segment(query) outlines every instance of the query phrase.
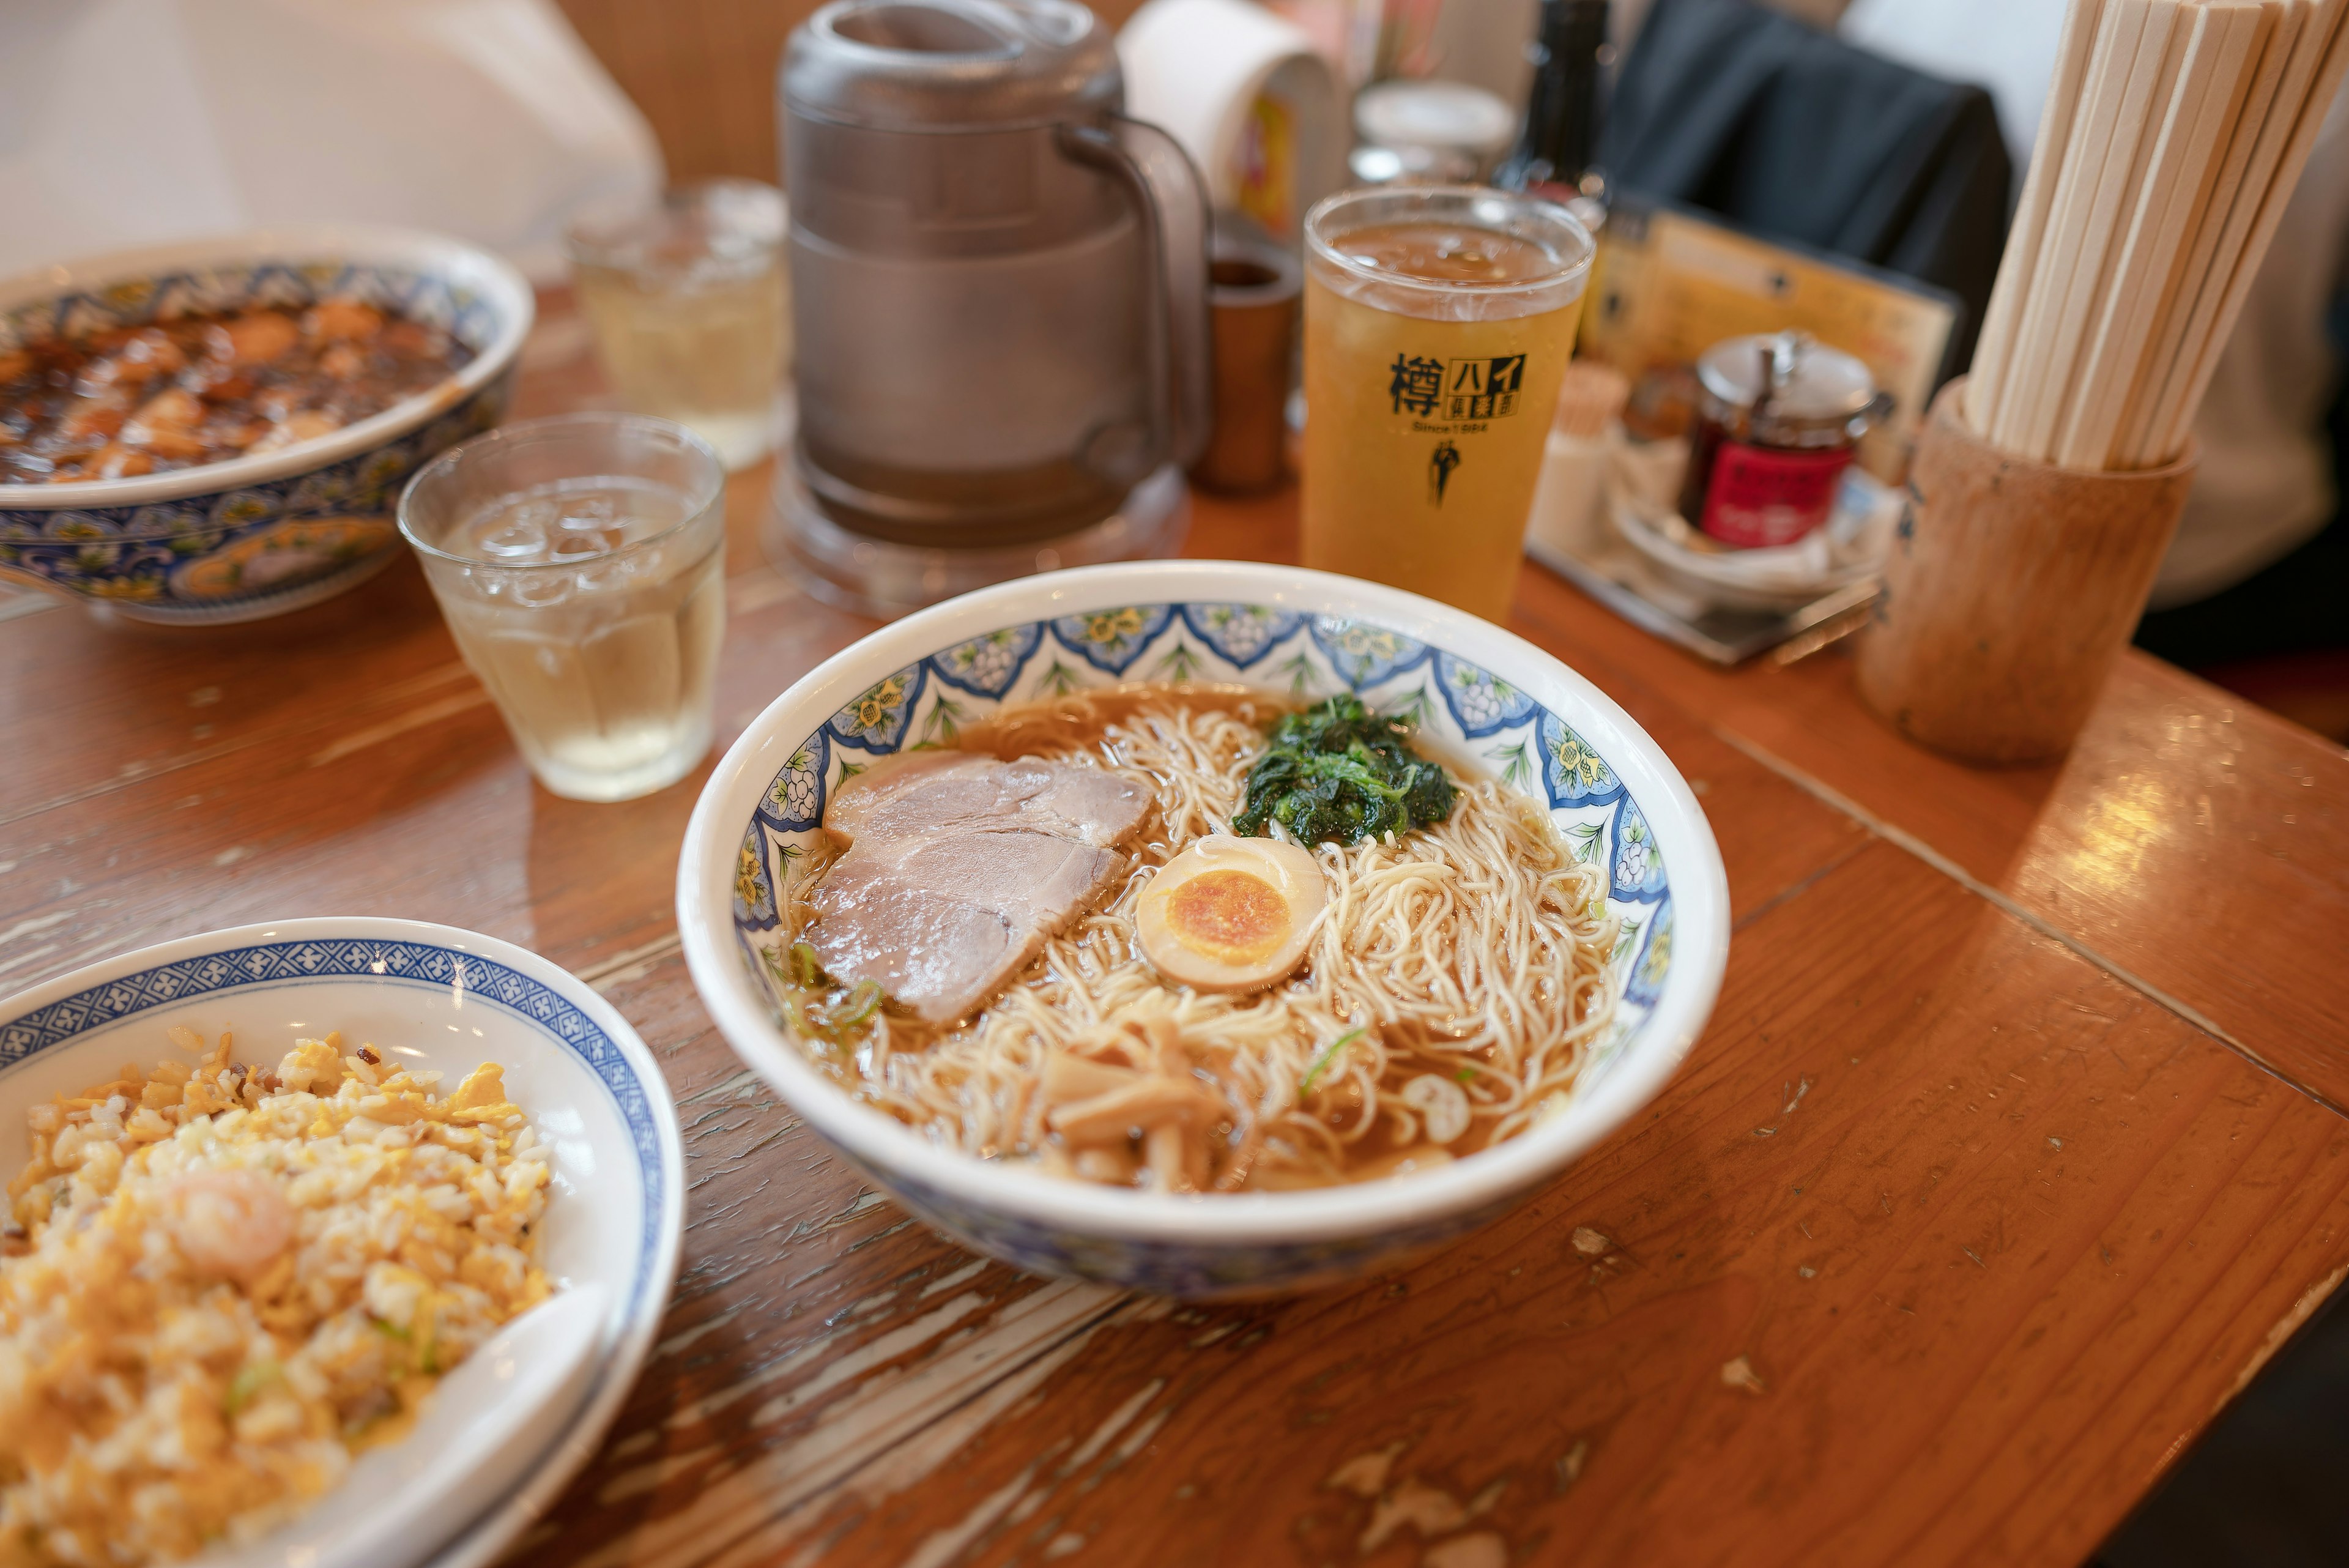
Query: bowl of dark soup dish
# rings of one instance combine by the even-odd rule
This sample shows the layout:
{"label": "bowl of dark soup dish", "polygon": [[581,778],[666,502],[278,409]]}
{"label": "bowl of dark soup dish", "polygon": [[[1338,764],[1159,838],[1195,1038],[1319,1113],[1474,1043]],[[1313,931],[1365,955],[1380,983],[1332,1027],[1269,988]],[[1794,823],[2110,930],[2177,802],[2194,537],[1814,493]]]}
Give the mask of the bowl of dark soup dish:
{"label": "bowl of dark soup dish", "polygon": [[431,456],[502,418],[535,306],[526,280],[495,254],[450,238],[362,225],[288,226],[93,257],[0,280],[0,582],[50,591],[139,620],[190,625],[249,620],[311,605],[364,580],[400,553],[391,511],[405,481]]}

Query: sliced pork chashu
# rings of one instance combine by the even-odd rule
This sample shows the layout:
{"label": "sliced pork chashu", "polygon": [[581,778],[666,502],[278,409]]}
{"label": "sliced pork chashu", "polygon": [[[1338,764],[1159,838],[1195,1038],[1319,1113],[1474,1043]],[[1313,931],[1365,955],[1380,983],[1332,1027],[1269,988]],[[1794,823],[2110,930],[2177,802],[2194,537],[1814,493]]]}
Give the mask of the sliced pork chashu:
{"label": "sliced pork chashu", "polygon": [[950,1022],[985,1003],[1030,961],[1044,942],[1117,885],[1125,868],[1123,853],[1032,832],[955,830],[883,840],[869,835],[831,868],[813,898],[819,917],[806,933],[826,971],[847,982],[874,979],[892,1002],[928,1022]]}
{"label": "sliced pork chashu", "polygon": [[1026,758],[1009,763],[967,753],[936,751],[908,753],[850,779],[827,807],[823,827],[843,847],[868,836],[893,836],[964,827],[975,830],[1026,829],[1102,847],[1125,843],[1138,830],[1151,804],[1147,792],[1097,768]]}
{"label": "sliced pork chashu", "polygon": [[1030,962],[1046,941],[1106,897],[1123,878],[1128,859],[1123,849],[1146,819],[1151,801],[1147,791],[1098,769],[1028,758],[1007,763],[968,753],[916,753],[849,780],[828,805],[823,828],[847,852],[828,871],[812,898],[816,918],[804,934],[828,973],[847,983],[874,980],[893,1003],[928,1022],[949,1023],[981,1007]]}

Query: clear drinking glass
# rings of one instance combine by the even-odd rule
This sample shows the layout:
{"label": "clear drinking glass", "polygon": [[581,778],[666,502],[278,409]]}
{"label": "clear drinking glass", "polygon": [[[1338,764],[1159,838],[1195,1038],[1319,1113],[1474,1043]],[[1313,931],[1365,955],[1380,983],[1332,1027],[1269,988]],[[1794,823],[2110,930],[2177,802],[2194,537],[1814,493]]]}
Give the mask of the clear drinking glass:
{"label": "clear drinking glass", "polygon": [[754,462],[772,450],[778,432],[778,398],[790,355],[785,197],[773,186],[749,180],[718,179],[670,189],[657,207],[591,213],[572,224],[565,236],[577,286],[615,390],[627,408],[687,425],[707,439],[730,471]]}
{"label": "clear drinking glass", "polygon": [[723,471],[709,443],[678,423],[630,414],[587,413],[523,421],[449,450],[418,473],[400,496],[398,524],[418,554],[462,656],[491,692],[528,765],[550,792],[573,799],[612,802],[653,793],[689,773],[710,747],[712,680],[724,620]]}
{"label": "clear drinking glass", "polygon": [[1304,565],[1411,588],[1498,621],[1507,613],[1521,557],[1523,536],[1595,246],[1586,230],[1562,208],[1531,198],[1471,185],[1362,190],[1327,198],[1307,215],[1302,537]]}

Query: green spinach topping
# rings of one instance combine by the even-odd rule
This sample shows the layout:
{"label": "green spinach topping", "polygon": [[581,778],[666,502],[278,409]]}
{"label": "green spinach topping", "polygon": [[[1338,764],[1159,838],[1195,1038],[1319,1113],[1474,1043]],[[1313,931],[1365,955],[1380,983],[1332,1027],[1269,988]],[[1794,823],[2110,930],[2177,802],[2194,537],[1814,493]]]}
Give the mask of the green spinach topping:
{"label": "green spinach topping", "polygon": [[1440,765],[1419,757],[1407,743],[1412,728],[1402,721],[1371,712],[1352,694],[1342,694],[1279,720],[1269,733],[1270,749],[1250,768],[1243,808],[1233,819],[1234,829],[1244,836],[1268,836],[1268,824],[1278,821],[1294,840],[1309,846],[1329,840],[1343,845],[1444,821],[1452,810],[1457,792]]}

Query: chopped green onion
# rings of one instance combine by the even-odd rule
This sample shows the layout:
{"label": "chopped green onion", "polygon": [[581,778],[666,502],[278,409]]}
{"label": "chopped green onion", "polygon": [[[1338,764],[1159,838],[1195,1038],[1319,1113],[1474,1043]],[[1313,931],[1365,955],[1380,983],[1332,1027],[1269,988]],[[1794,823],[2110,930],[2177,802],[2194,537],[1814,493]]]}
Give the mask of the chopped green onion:
{"label": "chopped green onion", "polygon": [[878,981],[868,978],[858,982],[840,1010],[834,1012],[830,1024],[836,1031],[851,1028],[865,1022],[879,1007],[883,999],[883,990]]}
{"label": "chopped green onion", "polygon": [[1365,1033],[1367,1026],[1358,1026],[1336,1037],[1311,1065],[1300,1082],[1299,1091],[1300,1099],[1310,1091],[1315,1081],[1340,1050],[1353,1040]]}
{"label": "chopped green onion", "polygon": [[1473,1082],[1476,1075],[1476,1069],[1472,1066],[1464,1065],[1458,1069],[1454,1075],[1456,1082],[1464,1085]]}
{"label": "chopped green onion", "polygon": [[843,1046],[850,1033],[867,1023],[877,1013],[885,997],[880,983],[868,977],[843,996],[835,992],[814,996],[802,990],[784,993],[779,1001],[789,1027],[802,1037]]}
{"label": "chopped green onion", "polygon": [[791,951],[799,973],[799,984],[807,987],[812,987],[822,983],[825,977],[815,950],[810,943],[802,941],[792,944]]}
{"label": "chopped green onion", "polygon": [[225,1395],[224,1407],[226,1413],[233,1417],[238,1414],[264,1388],[281,1379],[283,1374],[281,1366],[274,1361],[258,1361],[243,1366],[233,1377]]}

